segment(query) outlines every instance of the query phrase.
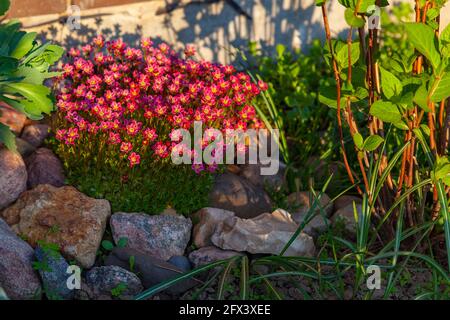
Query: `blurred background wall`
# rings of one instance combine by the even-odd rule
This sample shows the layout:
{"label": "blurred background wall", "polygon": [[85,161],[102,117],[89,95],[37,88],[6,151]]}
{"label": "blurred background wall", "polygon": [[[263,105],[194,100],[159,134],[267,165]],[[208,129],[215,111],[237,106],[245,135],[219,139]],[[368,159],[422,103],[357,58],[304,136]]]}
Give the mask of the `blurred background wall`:
{"label": "blurred background wall", "polygon": [[[202,57],[211,60],[226,63],[233,61],[235,49],[245,47],[249,40],[258,41],[262,48],[272,52],[276,44],[281,43],[291,48],[298,47],[305,49],[313,38],[324,38],[321,10],[314,5],[315,0],[158,0],[148,1],[126,0],[12,0],[12,6],[7,18],[20,18],[25,28],[30,31],[37,31],[43,39],[55,41],[67,46],[77,45],[88,41],[99,32],[110,38],[122,37],[129,42],[137,42],[141,36],[151,37],[159,41],[166,41],[176,48],[180,48],[187,43],[193,43],[197,46]],[[343,34],[347,27],[343,15],[343,7],[335,0],[330,0],[328,4],[330,25],[334,34]],[[77,5],[81,9],[80,30],[70,30],[65,23],[64,14],[71,5]],[[450,4],[446,5],[441,16],[441,27],[450,23]],[[390,1],[391,3],[408,2],[414,7],[414,0]]]}

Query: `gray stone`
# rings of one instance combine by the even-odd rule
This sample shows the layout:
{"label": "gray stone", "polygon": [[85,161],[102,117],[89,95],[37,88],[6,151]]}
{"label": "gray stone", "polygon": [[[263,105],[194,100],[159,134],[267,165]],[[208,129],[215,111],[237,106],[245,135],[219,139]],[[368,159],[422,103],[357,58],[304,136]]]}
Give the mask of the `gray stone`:
{"label": "gray stone", "polygon": [[64,185],[65,179],[64,173],[62,165],[60,161],[52,151],[46,148],[39,148],[30,156],[26,159],[26,163],[28,175],[28,179],[27,184],[30,189],[38,185],[43,184],[47,184],[52,185],[56,187],[60,187]]}
{"label": "gray stone", "polygon": [[[357,225],[355,220],[353,203],[351,203],[346,206],[340,209],[334,213],[331,219],[333,224],[340,223],[338,222],[343,222],[346,230],[351,233],[355,233]],[[361,216],[362,210],[362,205],[360,204],[355,204],[358,216]]]}
{"label": "gray stone", "polygon": [[185,272],[189,271],[192,269],[191,264],[188,258],[184,256],[172,256],[167,262],[175,266],[181,270]]}
{"label": "gray stone", "polygon": [[212,190],[209,196],[211,207],[219,208],[234,212],[238,217],[245,218],[252,218],[266,212],[270,212],[272,209],[271,201],[269,197],[262,187],[254,185],[246,179],[231,173],[225,173],[217,177]]}
{"label": "gray stone", "polygon": [[110,265],[108,266],[94,267],[86,273],[85,282],[86,287],[82,288],[82,290],[87,291],[90,299],[97,300],[104,300],[115,299],[128,300],[132,299],[144,289],[139,278],[133,273],[118,266]]}
{"label": "gray stone", "polygon": [[38,269],[41,278],[43,283],[44,292],[49,300],[69,300],[74,298],[74,290],[70,290],[67,286],[67,280],[70,275],[67,272],[69,265],[59,252],[47,248],[37,247],[35,250],[35,257],[42,267]]}
{"label": "gray stone", "polygon": [[34,256],[34,252],[30,245],[18,237],[2,219],[0,219],[0,285],[5,291],[9,298],[15,300],[21,300],[36,299],[40,297],[42,289],[38,275],[32,266]]}
{"label": "gray stone", "polygon": [[189,254],[189,259],[194,267],[196,268],[200,266],[208,264],[216,261],[223,260],[231,258],[235,256],[242,256],[245,254],[230,250],[223,250],[218,248],[214,246],[207,246],[209,247],[204,247],[197,250],[193,251]]}
{"label": "gray stone", "polygon": [[[314,237],[316,237],[327,230],[327,227],[331,225],[331,222],[325,217],[324,217],[319,213],[317,213],[306,225],[302,231]],[[307,214],[303,214],[298,212],[292,215],[293,220],[300,225],[305,219]]]}
{"label": "gray stone", "polygon": [[20,155],[5,148],[0,148],[0,210],[8,206],[16,200],[22,192],[26,190],[27,173],[24,161]]}
{"label": "gray stone", "polygon": [[49,134],[50,127],[48,125],[44,124],[33,124],[25,127],[21,135],[21,138],[25,140],[35,147],[38,147],[42,145],[42,144]]}
{"label": "gray stone", "polygon": [[[241,219],[237,217],[232,217],[225,220],[218,225],[211,239],[214,245],[225,250],[244,251],[255,254],[279,254],[299,227],[292,219],[289,213],[281,209],[277,209],[272,213],[265,213],[252,219]],[[315,248],[313,238],[302,231],[292,243],[285,253],[286,256],[313,256],[315,252]]]}
{"label": "gray stone", "polygon": [[235,213],[223,209],[207,207],[201,209],[192,216],[195,222],[195,225],[193,229],[193,243],[199,248],[212,245],[211,238],[212,234],[214,233],[215,229],[220,222],[229,217],[233,217]]}
{"label": "gray stone", "polygon": [[110,222],[113,237],[116,243],[122,238],[127,238],[127,248],[135,249],[166,261],[171,257],[175,255],[183,255],[186,247],[190,239],[192,224],[191,220],[182,216],[162,215],[150,215],[143,213],[124,213],[120,212],[112,215]]}
{"label": "gray stone", "polygon": [[[114,248],[105,261],[105,265],[116,265],[128,270],[135,272],[140,278],[144,287],[149,288],[162,282],[183,274],[184,271],[169,263],[156,257],[142,253],[142,252],[128,248]],[[164,290],[172,294],[180,294],[201,283],[197,280],[192,278],[178,283]]]}
{"label": "gray stone", "polygon": [[24,159],[29,156],[34,152],[35,152],[36,148],[32,145],[26,141],[20,138],[16,137],[15,139],[17,150],[22,157]]}

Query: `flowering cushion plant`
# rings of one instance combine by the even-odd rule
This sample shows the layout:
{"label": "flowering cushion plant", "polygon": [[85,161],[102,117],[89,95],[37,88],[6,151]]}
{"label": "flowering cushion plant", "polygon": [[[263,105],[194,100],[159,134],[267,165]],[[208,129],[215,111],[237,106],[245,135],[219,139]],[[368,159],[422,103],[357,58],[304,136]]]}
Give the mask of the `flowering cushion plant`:
{"label": "flowering cushion plant", "polygon": [[[92,178],[90,170],[98,176],[110,170],[123,182],[147,175],[154,176],[155,171],[177,170],[189,175],[184,165],[178,166],[171,164],[171,151],[179,146],[178,129],[193,130],[194,121],[201,121],[204,129],[213,128],[224,132],[229,129],[261,128],[262,124],[250,102],[267,86],[262,82],[255,84],[246,73],[237,72],[233,66],[194,60],[195,50],[193,46],[187,46],[184,51],[185,58],[180,57],[165,42],[155,46],[150,39],[142,39],[140,48],[130,48],[122,40],[106,41],[100,35],[80,50],[73,48],[69,51],[70,62],[63,65],[63,73],[58,82],[57,103],[58,111],[52,122],[57,140],[56,149],[70,171],[77,171],[76,175],[86,174]],[[190,169],[200,176],[216,171],[218,166],[214,164],[194,164]],[[176,152],[187,152],[193,156],[193,148],[189,147]],[[206,146],[209,138],[206,134],[201,146]],[[78,171],[84,168],[84,173]]]}

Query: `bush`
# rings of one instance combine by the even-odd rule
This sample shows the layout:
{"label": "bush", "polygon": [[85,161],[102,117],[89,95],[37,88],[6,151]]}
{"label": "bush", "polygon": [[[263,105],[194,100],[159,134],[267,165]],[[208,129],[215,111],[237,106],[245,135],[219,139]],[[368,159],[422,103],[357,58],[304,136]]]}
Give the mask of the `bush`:
{"label": "bush", "polygon": [[[218,164],[195,165],[190,169],[184,165],[176,166],[172,164],[170,155],[181,138],[177,130],[181,128],[192,131],[194,121],[202,121],[204,129],[214,128],[224,132],[228,129],[260,128],[262,124],[258,119],[250,101],[260,93],[260,87],[265,88],[265,83],[254,84],[246,73],[237,73],[232,66],[217,65],[206,61],[196,61],[190,58],[196,53],[191,45],[185,48],[186,60],[175,54],[167,44],[163,43],[156,47],[149,39],[143,39],[139,49],[129,47],[120,40],[105,43],[101,35],[80,50],[72,49],[68,52],[73,61],[62,66],[64,73],[60,80],[57,101],[58,112],[53,121],[53,127],[56,133],[56,152],[64,161],[70,181],[88,194],[107,198],[112,202],[114,210],[138,211],[157,213],[167,206],[172,206],[181,213],[187,213],[206,205],[208,191],[212,181],[211,174],[217,170]],[[195,151],[189,146],[175,151],[193,157]],[[202,146],[206,146],[213,138],[204,135]]]}

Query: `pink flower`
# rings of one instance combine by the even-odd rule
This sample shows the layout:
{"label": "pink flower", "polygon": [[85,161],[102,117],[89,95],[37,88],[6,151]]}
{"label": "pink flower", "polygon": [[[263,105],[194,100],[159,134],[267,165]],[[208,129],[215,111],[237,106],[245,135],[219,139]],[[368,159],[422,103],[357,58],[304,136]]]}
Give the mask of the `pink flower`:
{"label": "pink flower", "polygon": [[139,164],[140,162],[140,155],[134,152],[132,152],[128,157],[130,167],[134,167],[134,166]]}
{"label": "pink flower", "polygon": [[194,45],[189,44],[187,45],[186,46],[184,52],[186,56],[187,57],[191,57],[195,55],[196,53],[196,49]]}
{"label": "pink flower", "polygon": [[132,149],[133,148],[132,143],[128,142],[122,142],[120,147],[120,151],[123,153],[129,153]]}

